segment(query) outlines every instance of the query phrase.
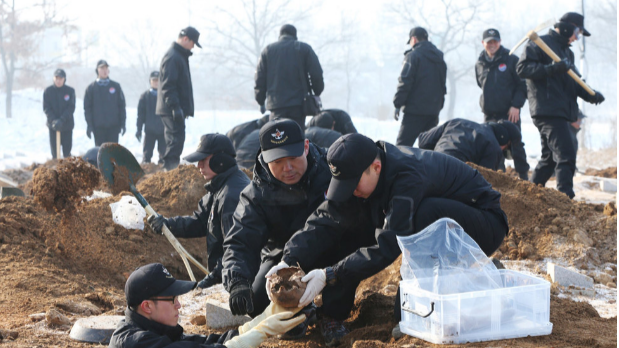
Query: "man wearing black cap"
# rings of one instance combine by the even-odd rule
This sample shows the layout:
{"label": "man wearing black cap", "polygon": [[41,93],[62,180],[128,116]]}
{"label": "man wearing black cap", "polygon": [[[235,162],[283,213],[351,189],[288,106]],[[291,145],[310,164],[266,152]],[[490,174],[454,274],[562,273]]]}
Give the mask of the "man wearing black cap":
{"label": "man wearing black cap", "polygon": [[286,118],[296,121],[303,130],[305,126],[305,113],[303,107],[304,100],[307,96],[309,91],[313,91],[314,95],[319,96],[324,89],[323,72],[318,58],[310,45],[297,40],[297,32],[294,26],[287,24],[281,27],[279,40],[269,45],[262,51],[255,75],[255,98],[262,109],[266,108],[271,111],[270,120]]}
{"label": "man wearing black cap", "polygon": [[420,133],[438,125],[439,113],[444,104],[444,97],[446,93],[446,74],[447,68],[443,58],[443,54],[435,45],[428,41],[428,33],[424,28],[416,27],[409,32],[409,38],[407,42],[412,48],[404,53],[405,56],[394,100],[395,111],[394,118],[398,122],[400,111],[404,111],[404,115],[396,143],[398,145],[413,146]]}
{"label": "man wearing black cap", "polygon": [[[301,280],[308,282],[304,296],[300,300],[300,307],[322,292],[322,311],[332,319],[341,322],[347,319],[354,302],[356,288],[360,282],[389,266],[401,254],[395,235],[410,235],[420,231],[438,219],[448,217],[458,222],[488,256],[498,248],[508,231],[507,218],[500,206],[500,194],[475,170],[457,159],[440,153],[407,147],[398,147],[382,141],[375,142],[361,134],[349,134],[343,136],[330,147],[327,156],[332,177],[325,202],[309,217],[303,230],[296,233],[286,244],[282,261],[289,265],[298,265],[308,274]],[[329,329],[321,327],[326,342],[341,340],[345,332],[325,333]],[[355,249],[355,245],[368,243],[372,243]],[[352,230],[348,226],[358,226]]]}
{"label": "man wearing black cap", "polygon": [[239,194],[250,182],[247,176],[238,167],[234,158],[236,154],[229,139],[225,136],[220,134],[206,134],[201,137],[199,145],[195,152],[183,158],[190,163],[198,162],[197,166],[200,172],[208,182],[204,187],[208,191],[198,204],[198,208],[192,216],[181,216],[166,218],[160,215],[152,215],[147,220],[155,233],[160,233],[164,223],[176,237],[185,238],[192,238],[207,237],[207,247],[209,275],[197,285],[202,288],[206,288],[221,283],[221,275],[224,238],[232,226],[232,216],[239,201]]}
{"label": "man wearing black cap", "polygon": [[544,186],[553,173],[556,173],[557,189],[572,198],[574,197],[573,184],[573,177],[576,166],[576,151],[570,132],[570,123],[577,121],[578,115],[577,97],[594,104],[601,104],[604,100],[603,95],[596,91],[595,95],[591,96],[567,74],[569,69],[576,71],[574,64],[574,55],[570,48],[571,43],[577,40],[580,35],[590,36],[589,32],[584,28],[584,17],[577,13],[567,12],[549,33],[540,37],[562,61],[555,62],[533,42],[528,42],[517,65],[517,71],[520,77],[526,78],[530,111],[534,123],[540,133],[542,148],[542,154],[531,178],[532,182]]}
{"label": "man wearing black cap", "polygon": [[[514,124],[505,120],[480,124],[469,120],[457,118],[446,122],[419,135],[418,144],[420,149],[431,150],[452,156],[464,162],[470,162],[495,171],[500,169],[504,170],[503,164],[505,159],[504,153],[512,157],[513,149],[518,147],[521,142],[521,134],[519,128]],[[526,170],[519,167],[519,162],[514,163],[517,172]]]}
{"label": "man wearing black cap", "polygon": [[[269,302],[265,286],[266,282],[265,273],[281,260],[283,246],[295,232],[303,227],[307,218],[324,200],[330,177],[324,150],[314,145],[304,138],[301,128],[295,121],[285,119],[267,122],[260,130],[260,152],[256,158],[253,180],[241,193],[241,197],[233,218],[233,226],[224,241],[223,274],[224,287],[230,294],[230,309],[234,315],[248,314],[254,316],[263,311]],[[304,312],[308,320],[300,327],[287,334],[284,338],[290,339],[302,337],[311,321],[315,319],[315,307],[311,305],[305,308]]]}
{"label": "man wearing black cap", "polygon": [[99,146],[103,143],[108,142],[118,143],[119,138],[119,134],[124,135],[126,130],[126,102],[123,92],[119,83],[109,79],[109,64],[104,60],[99,60],[96,67],[97,79],[86,88],[84,99],[84,113],[87,125],[87,135],[90,139],[94,132],[95,146]]}
{"label": "man wearing black cap", "polygon": [[334,130],[335,121],[330,113],[322,113],[313,117],[306,128],[305,133],[306,138],[319,147],[328,148],[343,134]]}
{"label": "man wearing black cap", "polygon": [[303,317],[291,318],[294,312],[272,304],[257,318],[241,326],[236,330],[229,330],[222,334],[200,335],[186,335],[182,326],[178,324],[181,305],[178,297],[191,291],[197,284],[192,281],[176,280],[162,264],[155,263],[139,267],[130,275],[125,285],[125,293],[127,305],[125,312],[125,319],[121,321],[111,337],[109,347],[116,348],[189,347],[215,348],[224,346],[228,348],[256,348],[266,339],[283,333],[303,321]]}
{"label": "man wearing black cap", "polygon": [[[337,131],[343,135],[353,133],[359,133],[355,127],[349,114],[343,110],[339,109],[326,109],[321,111],[321,114],[326,114],[330,115],[334,122],[333,130]],[[310,126],[312,126],[313,118],[312,118],[309,123]]]}
{"label": "man wearing black cap", "polygon": [[[480,54],[475,67],[476,80],[482,91],[480,98],[480,104],[484,117],[484,122],[497,122],[501,120],[512,122],[519,128],[521,124],[520,115],[520,110],[525,103],[527,94],[525,81],[518,76],[516,69],[518,58],[514,55],[509,55],[509,51],[501,45],[501,40],[499,30],[491,28],[484,31],[482,37],[482,44],[484,48]],[[521,179],[528,180],[528,174],[529,166],[526,160],[526,153],[524,149],[524,144],[521,142],[513,147],[512,155],[516,169]],[[505,165],[501,162],[500,169],[505,169]]]}
{"label": "man wearing black cap", "polygon": [[137,119],[137,128],[136,137],[140,142],[142,138],[142,127],[144,126],[143,158],[142,163],[150,163],[153,153],[155,142],[158,145],[159,163],[162,163],[166,148],[164,133],[164,127],[160,116],[157,116],[155,111],[156,105],[159,81],[159,71],[152,71],[149,79],[150,89],[144,92],[140,97],[137,110],[138,114]]}
{"label": "man wearing black cap", "polygon": [[159,81],[159,90],[157,95],[156,114],[160,116],[165,128],[166,153],[163,158],[165,170],[171,170],[177,167],[180,161],[180,156],[183,150],[185,138],[185,118],[194,115],[193,91],[188,59],[192,54],[191,50],[196,46],[202,48],[198,41],[200,33],[194,28],[190,26],[180,31],[177,39],[166,53],[161,61]]}
{"label": "man wearing black cap", "polygon": [[53,84],[44,90],[43,99],[43,107],[47,120],[46,124],[49,129],[50,143],[53,160],[58,157],[56,145],[56,140],[57,132],[60,132],[62,150],[64,159],[71,156],[72,142],[72,131],[74,127],[74,115],[76,101],[75,96],[75,92],[73,88],[65,84],[66,80],[66,72],[62,69],[56,69],[53,75]]}

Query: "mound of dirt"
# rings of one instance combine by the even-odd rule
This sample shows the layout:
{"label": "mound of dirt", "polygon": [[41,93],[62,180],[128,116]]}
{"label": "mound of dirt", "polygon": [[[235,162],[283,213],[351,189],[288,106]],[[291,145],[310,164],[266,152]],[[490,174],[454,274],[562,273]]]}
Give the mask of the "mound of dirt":
{"label": "mound of dirt", "polygon": [[605,169],[599,170],[591,168],[590,168],[585,171],[585,175],[595,176],[609,178],[617,178],[617,167],[610,167]]}

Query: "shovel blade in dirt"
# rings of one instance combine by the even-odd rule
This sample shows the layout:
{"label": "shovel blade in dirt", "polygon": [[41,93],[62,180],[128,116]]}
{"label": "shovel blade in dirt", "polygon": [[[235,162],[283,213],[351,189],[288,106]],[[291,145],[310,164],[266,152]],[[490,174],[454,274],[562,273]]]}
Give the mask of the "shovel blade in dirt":
{"label": "shovel blade in dirt", "polygon": [[24,192],[20,189],[15,187],[0,187],[0,199],[3,198],[11,196],[23,197],[25,196]]}
{"label": "shovel blade in dirt", "polygon": [[140,178],[144,176],[144,172],[132,153],[124,147],[116,143],[103,143],[99,150],[97,158],[97,163],[100,171],[106,181],[111,186],[113,191],[123,191],[121,190],[131,191],[131,186],[134,186]]}

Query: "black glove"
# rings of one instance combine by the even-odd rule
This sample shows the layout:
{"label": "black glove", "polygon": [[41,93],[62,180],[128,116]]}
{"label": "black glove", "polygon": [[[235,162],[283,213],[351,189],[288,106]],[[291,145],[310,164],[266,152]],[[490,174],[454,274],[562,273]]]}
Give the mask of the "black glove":
{"label": "black glove", "polygon": [[181,106],[179,106],[172,110],[172,115],[175,122],[177,122],[183,119],[184,118],[184,114],[182,108],[179,107]]}
{"label": "black glove", "polygon": [[221,278],[216,275],[214,274],[216,273],[209,273],[204,279],[197,283],[197,287],[203,289],[205,289],[220,283],[222,282]]}
{"label": "black glove", "polygon": [[121,130],[121,134],[123,137],[126,131],[126,127],[125,126],[121,126],[120,132]]}
{"label": "black glove", "polygon": [[52,120],[51,126],[52,130],[59,131],[60,131],[64,123],[61,119],[57,119],[53,121]]}
{"label": "black glove", "polygon": [[554,62],[551,64],[545,66],[545,69],[548,76],[552,76],[565,73],[569,70],[571,65],[568,59],[566,58],[565,58],[558,62]]}
{"label": "black glove", "polygon": [[399,117],[400,109],[399,107],[395,109],[394,115],[394,119],[397,121],[399,121]]}
{"label": "black glove", "polygon": [[91,127],[89,126],[87,126],[86,134],[89,139],[91,139],[92,131]]}
{"label": "black glove", "polygon": [[595,91],[595,95],[591,97],[591,103],[596,104],[600,104],[605,101],[605,97],[600,93],[601,92]]}
{"label": "black glove", "polygon": [[229,303],[230,310],[233,315],[244,315],[248,313],[253,312],[254,309],[252,299],[253,294],[251,287],[247,281],[241,280],[233,285],[230,292]]}
{"label": "black glove", "polygon": [[265,105],[260,105],[260,110],[261,114],[264,114],[266,112],[266,108]]}
{"label": "black glove", "polygon": [[135,135],[138,141],[141,142],[142,134],[141,130],[138,130]]}
{"label": "black glove", "polygon": [[152,216],[148,217],[147,222],[150,226],[153,231],[158,234],[162,234],[162,230],[164,223],[165,223],[167,227],[167,220],[164,216],[160,215],[150,215]]}

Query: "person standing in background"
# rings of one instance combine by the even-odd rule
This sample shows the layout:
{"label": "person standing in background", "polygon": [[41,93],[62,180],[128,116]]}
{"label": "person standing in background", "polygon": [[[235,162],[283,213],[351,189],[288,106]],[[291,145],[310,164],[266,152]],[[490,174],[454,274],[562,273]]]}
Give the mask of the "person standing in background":
{"label": "person standing in background", "polygon": [[75,90],[65,84],[66,80],[66,72],[62,69],[56,69],[53,75],[53,84],[45,89],[43,96],[43,107],[47,120],[46,124],[49,129],[50,143],[52,158],[57,159],[60,154],[57,154],[56,141],[57,132],[60,132],[61,144],[64,159],[71,156],[72,142],[72,131],[74,127],[74,115],[76,101],[75,96]]}
{"label": "person standing in background", "polygon": [[166,150],[166,146],[164,134],[164,127],[160,116],[157,116],[155,112],[157,99],[157,91],[159,83],[159,71],[151,72],[149,80],[151,88],[143,93],[140,97],[137,110],[138,114],[137,119],[137,128],[136,137],[140,142],[142,139],[142,129],[144,125],[143,158],[142,163],[150,163],[153,153],[155,143],[157,143],[159,158],[158,164],[163,163],[163,157]]}

